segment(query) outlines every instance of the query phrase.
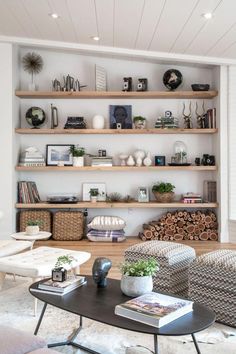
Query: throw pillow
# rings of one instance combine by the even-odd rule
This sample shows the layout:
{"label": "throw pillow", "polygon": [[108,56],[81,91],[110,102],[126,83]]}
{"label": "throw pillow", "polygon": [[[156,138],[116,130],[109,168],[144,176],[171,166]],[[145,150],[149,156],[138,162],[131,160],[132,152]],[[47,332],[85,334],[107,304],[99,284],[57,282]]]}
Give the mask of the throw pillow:
{"label": "throw pillow", "polygon": [[94,241],[111,242],[121,242],[125,240],[126,238],[124,234],[126,233],[122,230],[98,230],[92,229],[88,231],[87,236],[90,241]]}
{"label": "throw pillow", "polygon": [[122,230],[126,225],[125,221],[121,218],[116,216],[97,216],[92,219],[92,220],[88,225],[89,228],[99,230]]}

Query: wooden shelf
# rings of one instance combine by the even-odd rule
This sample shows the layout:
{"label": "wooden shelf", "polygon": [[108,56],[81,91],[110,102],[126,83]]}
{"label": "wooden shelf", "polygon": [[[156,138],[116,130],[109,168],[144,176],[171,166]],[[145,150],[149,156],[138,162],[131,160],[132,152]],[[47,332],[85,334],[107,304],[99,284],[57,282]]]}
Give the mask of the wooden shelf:
{"label": "wooden shelf", "polygon": [[135,172],[137,171],[141,171],[145,172],[150,171],[170,171],[168,170],[175,171],[216,171],[218,166],[198,166],[192,165],[190,166],[148,166],[150,167],[142,166],[139,167],[135,166],[95,166],[97,167],[91,166],[78,167],[70,166],[65,166],[61,167],[55,166],[48,166],[32,167],[20,166],[16,166],[16,171],[33,171],[37,172],[42,171],[75,171],[79,172],[88,171],[123,171],[121,172],[131,171]]}
{"label": "wooden shelf", "polygon": [[190,204],[178,202],[168,203],[159,203],[155,202],[141,203],[137,202],[127,203],[122,203],[98,202],[94,203],[88,202],[79,202],[75,204],[56,204],[46,203],[41,202],[43,203],[29,204],[16,203],[16,208],[21,209],[54,209],[52,208],[60,209],[64,209],[71,208],[75,209],[88,208],[100,209],[117,208],[163,208],[161,209],[168,208],[182,208],[186,209],[193,208],[217,208],[219,203],[202,203]]}
{"label": "wooden shelf", "polygon": [[130,98],[139,99],[186,99],[210,99],[215,97],[218,95],[218,91],[153,91],[139,92],[133,91],[129,92],[115,91],[108,91],[104,92],[94,91],[63,92],[49,91],[24,91],[16,90],[15,94],[17,97],[29,99],[33,98],[66,99],[95,99],[118,98],[122,98],[126,99]]}
{"label": "wooden shelf", "polygon": [[218,129],[185,129],[181,128],[173,129],[160,129],[156,128],[144,129],[90,129],[64,129],[60,128],[52,129],[40,129],[20,128],[16,128],[15,131],[18,134],[30,134],[41,135],[52,134],[50,135],[63,134],[67,135],[74,134],[100,134],[104,135],[108,134],[121,135],[152,134],[213,134],[218,132]]}

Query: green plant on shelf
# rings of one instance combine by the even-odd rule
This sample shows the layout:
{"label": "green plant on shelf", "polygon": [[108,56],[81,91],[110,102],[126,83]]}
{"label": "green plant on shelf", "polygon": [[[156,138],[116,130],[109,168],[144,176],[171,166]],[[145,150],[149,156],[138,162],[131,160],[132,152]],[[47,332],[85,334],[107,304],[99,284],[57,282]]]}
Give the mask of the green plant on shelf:
{"label": "green plant on shelf", "polygon": [[89,192],[90,196],[93,197],[98,197],[99,195],[99,190],[96,188],[91,188]]}
{"label": "green plant on shelf", "polygon": [[27,226],[42,226],[43,224],[44,223],[40,220],[28,220],[26,223]]}
{"label": "green plant on shelf", "polygon": [[173,192],[173,191],[175,188],[175,186],[170,183],[159,182],[155,184],[152,187],[152,192],[158,192],[162,194],[163,193],[168,193]]}
{"label": "green plant on shelf", "polygon": [[159,269],[159,265],[155,258],[150,258],[146,260],[141,259],[137,261],[131,262],[126,261],[121,264],[120,268],[122,275],[131,276],[135,276],[139,277],[144,276],[154,276]]}
{"label": "green plant on shelf", "polygon": [[85,149],[82,147],[74,146],[74,145],[70,147],[70,150],[69,150],[73,157],[81,157],[85,155]]}

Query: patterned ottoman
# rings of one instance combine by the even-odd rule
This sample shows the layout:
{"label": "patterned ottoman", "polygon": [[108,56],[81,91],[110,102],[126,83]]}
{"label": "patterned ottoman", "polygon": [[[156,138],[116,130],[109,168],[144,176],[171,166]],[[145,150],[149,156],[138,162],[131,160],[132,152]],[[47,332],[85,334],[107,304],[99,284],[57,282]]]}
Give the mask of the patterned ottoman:
{"label": "patterned ottoman", "polygon": [[203,255],[197,258],[193,263],[189,271],[189,295],[190,299],[199,302],[208,306],[214,310],[216,314],[217,320],[226,324],[236,327],[236,251],[226,250],[218,250]]}
{"label": "patterned ottoman", "polygon": [[188,293],[188,271],[190,263],[196,258],[195,250],[191,247],[176,243],[155,240],[143,243],[136,244],[125,250],[125,261],[136,261],[142,259],[146,259],[153,257],[159,262],[159,270],[153,278],[154,291],[161,291],[186,296]]}

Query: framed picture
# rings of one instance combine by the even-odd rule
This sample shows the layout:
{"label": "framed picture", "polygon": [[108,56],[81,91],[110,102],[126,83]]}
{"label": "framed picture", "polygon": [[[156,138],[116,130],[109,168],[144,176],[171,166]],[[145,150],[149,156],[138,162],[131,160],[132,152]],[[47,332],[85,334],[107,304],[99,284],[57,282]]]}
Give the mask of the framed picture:
{"label": "framed picture", "polygon": [[46,145],[46,165],[49,166],[57,166],[59,165],[72,166],[73,162],[72,158],[72,154],[70,152],[70,148],[75,145],[71,144],[49,144],[51,145]]}
{"label": "framed picture", "polygon": [[155,166],[165,166],[165,156],[155,156]]}
{"label": "framed picture", "polygon": [[112,129],[132,129],[132,106],[130,105],[110,105],[109,107],[110,127]]}
{"label": "framed picture", "polygon": [[107,90],[107,86],[106,71],[104,68],[97,65],[95,65],[95,90],[98,91],[105,91]]}
{"label": "framed picture", "polygon": [[100,201],[105,201],[106,199],[106,184],[104,183],[83,183],[83,201],[90,201],[90,190],[97,190],[99,194],[97,200]]}
{"label": "framed picture", "polygon": [[149,202],[149,191],[147,187],[139,187],[138,190],[138,202]]}

